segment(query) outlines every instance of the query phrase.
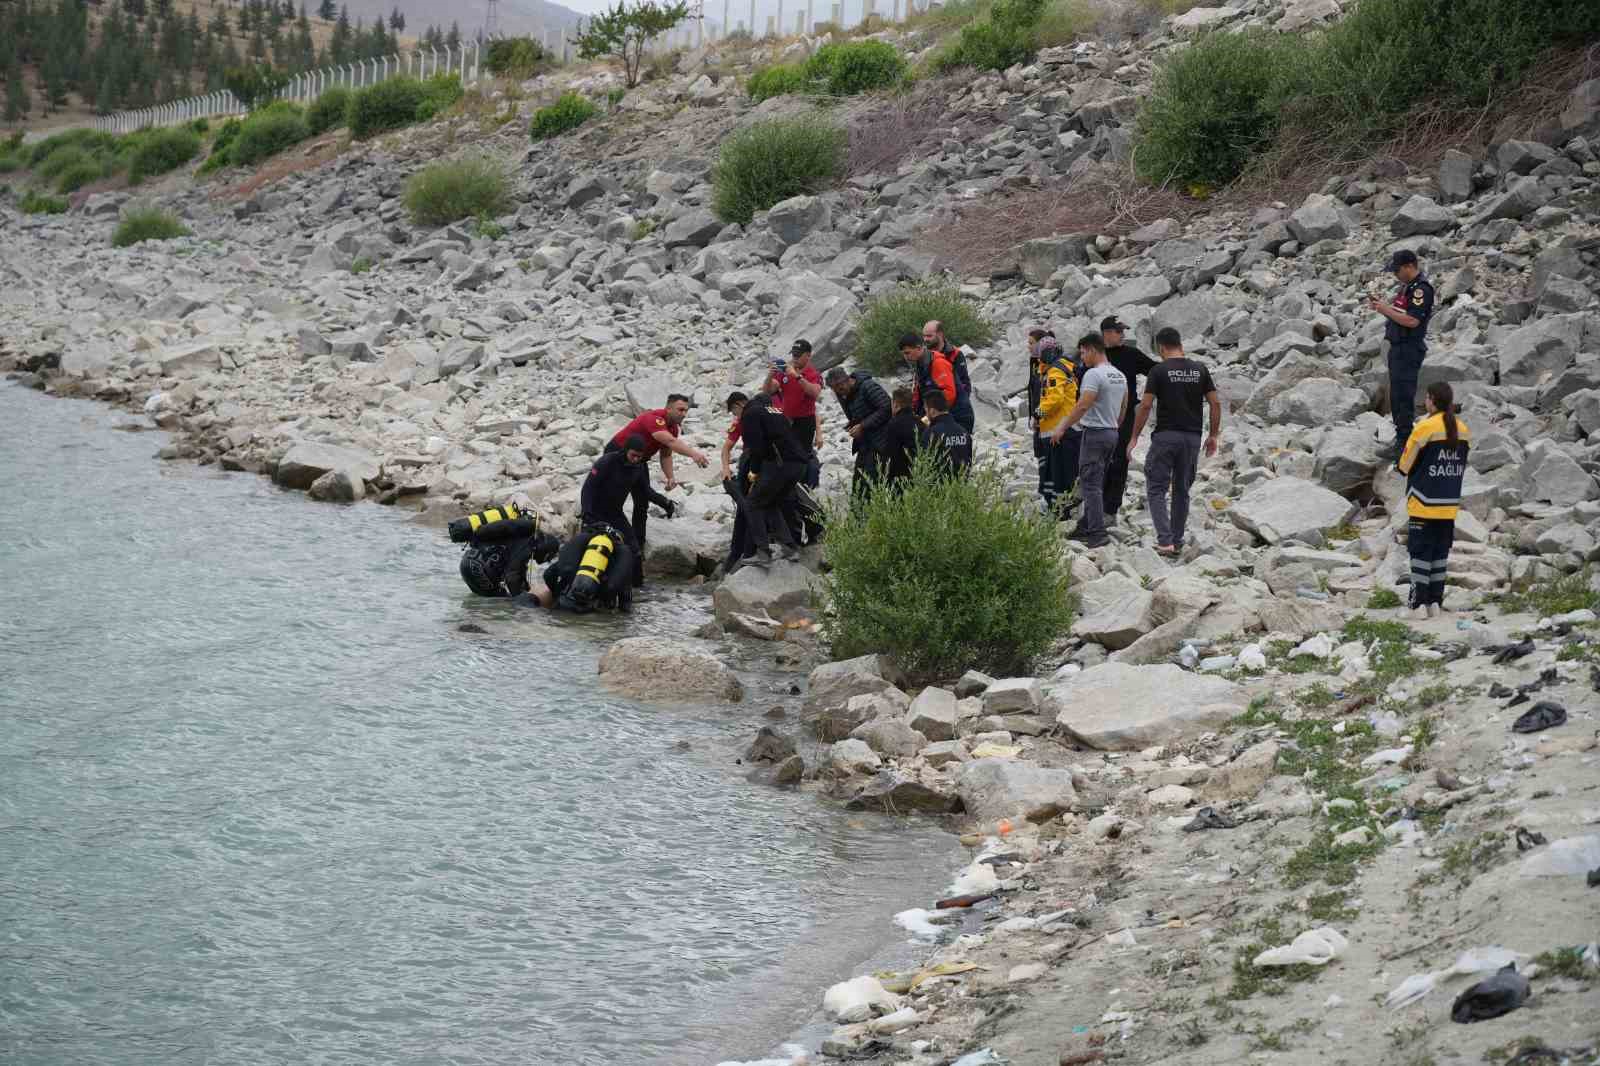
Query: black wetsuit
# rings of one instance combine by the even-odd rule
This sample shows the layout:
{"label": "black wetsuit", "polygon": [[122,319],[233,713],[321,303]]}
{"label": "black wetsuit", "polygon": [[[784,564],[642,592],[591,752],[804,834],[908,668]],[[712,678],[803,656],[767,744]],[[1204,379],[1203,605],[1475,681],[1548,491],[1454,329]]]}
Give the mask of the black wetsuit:
{"label": "black wetsuit", "polygon": [[582,487],[580,499],[581,518],[584,525],[605,524],[624,534],[633,559],[633,580],[635,587],[642,585],[643,578],[640,546],[635,536],[634,526],[623,515],[623,504],[643,485],[647,501],[661,506],[670,516],[675,508],[671,500],[649,487],[649,473],[644,463],[629,463],[625,451],[604,453],[593,465]]}

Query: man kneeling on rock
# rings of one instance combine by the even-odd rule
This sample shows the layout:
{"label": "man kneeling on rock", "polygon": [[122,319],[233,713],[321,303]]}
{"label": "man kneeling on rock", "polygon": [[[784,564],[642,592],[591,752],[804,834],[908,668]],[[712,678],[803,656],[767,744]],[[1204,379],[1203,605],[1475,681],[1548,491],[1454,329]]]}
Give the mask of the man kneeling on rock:
{"label": "man kneeling on rock", "polygon": [[621,450],[605,453],[594,463],[582,487],[580,498],[581,520],[584,526],[603,524],[622,533],[632,557],[630,575],[635,589],[643,584],[642,553],[635,526],[623,514],[623,503],[640,492],[650,502],[661,507],[669,519],[674,516],[675,506],[671,500],[650,487],[646,464],[648,457],[646,440],[639,433],[626,438]]}

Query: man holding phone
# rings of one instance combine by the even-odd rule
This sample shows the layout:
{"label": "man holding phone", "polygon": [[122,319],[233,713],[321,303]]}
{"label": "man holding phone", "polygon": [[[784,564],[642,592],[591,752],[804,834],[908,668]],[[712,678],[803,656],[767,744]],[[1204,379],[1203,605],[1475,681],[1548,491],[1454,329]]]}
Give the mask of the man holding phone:
{"label": "man holding phone", "polygon": [[819,481],[820,465],[815,460],[822,441],[816,402],[823,389],[822,377],[811,365],[813,352],[811,343],[803,338],[795,341],[787,359],[775,356],[771,361],[768,378],[762,391],[777,398],[776,406],[790,419],[792,437],[806,458],[807,470],[801,481],[814,489]]}

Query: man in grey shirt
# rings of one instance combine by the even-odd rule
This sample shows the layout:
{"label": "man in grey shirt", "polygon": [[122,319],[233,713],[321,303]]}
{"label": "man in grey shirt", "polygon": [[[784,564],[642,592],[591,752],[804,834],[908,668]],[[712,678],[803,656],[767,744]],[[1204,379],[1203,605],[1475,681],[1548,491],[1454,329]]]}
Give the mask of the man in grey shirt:
{"label": "man in grey shirt", "polygon": [[1088,369],[1080,384],[1078,403],[1052,435],[1052,442],[1058,442],[1068,430],[1081,423],[1083,431],[1079,465],[1079,483],[1083,501],[1083,518],[1080,526],[1068,538],[1082,541],[1090,548],[1102,547],[1109,539],[1105,532],[1104,485],[1110,462],[1119,444],[1119,428],[1127,408],[1128,385],[1126,376],[1109,363],[1104,342],[1099,334],[1088,334],[1078,341],[1078,354]]}

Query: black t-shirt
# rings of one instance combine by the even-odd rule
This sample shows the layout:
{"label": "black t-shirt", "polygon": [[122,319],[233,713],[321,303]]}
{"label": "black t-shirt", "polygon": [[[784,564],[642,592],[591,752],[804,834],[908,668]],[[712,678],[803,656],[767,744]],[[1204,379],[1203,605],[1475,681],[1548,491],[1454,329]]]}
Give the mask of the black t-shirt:
{"label": "black t-shirt", "polygon": [[1216,389],[1206,365],[1185,357],[1177,359],[1164,359],[1147,375],[1146,394],[1155,398],[1156,414],[1155,432],[1170,431],[1201,433],[1204,428],[1205,396]]}
{"label": "black t-shirt", "polygon": [[1146,376],[1148,385],[1148,376],[1159,363],[1133,345],[1124,344],[1107,349],[1107,358],[1111,365],[1123,374],[1128,384],[1128,420],[1131,424],[1131,415],[1139,400],[1137,376]]}

